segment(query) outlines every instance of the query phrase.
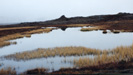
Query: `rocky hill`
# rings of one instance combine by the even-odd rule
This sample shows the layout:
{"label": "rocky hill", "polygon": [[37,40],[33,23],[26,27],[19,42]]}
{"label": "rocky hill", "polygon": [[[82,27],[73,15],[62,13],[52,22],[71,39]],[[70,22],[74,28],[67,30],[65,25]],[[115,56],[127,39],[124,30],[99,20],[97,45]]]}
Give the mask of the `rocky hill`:
{"label": "rocky hill", "polygon": [[48,25],[57,25],[72,24],[89,24],[101,22],[113,21],[128,20],[133,20],[133,14],[131,13],[117,13],[119,14],[107,15],[98,15],[86,17],[74,17],[68,18],[64,16],[66,15],[62,15],[60,18],[52,20],[41,22],[27,22],[13,25],[16,26],[30,26],[41,25],[45,25],[43,26]]}

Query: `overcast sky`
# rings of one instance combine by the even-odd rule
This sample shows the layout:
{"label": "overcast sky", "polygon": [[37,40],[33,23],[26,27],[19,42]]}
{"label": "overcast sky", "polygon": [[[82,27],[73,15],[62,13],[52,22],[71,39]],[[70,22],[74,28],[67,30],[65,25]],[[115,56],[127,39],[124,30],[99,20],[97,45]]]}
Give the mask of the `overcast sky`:
{"label": "overcast sky", "polygon": [[5,23],[13,23],[26,22],[39,21],[43,21],[57,18],[61,16],[62,15],[66,15],[66,17],[83,16],[97,15],[106,14],[115,14],[119,12],[128,12],[133,13],[133,0],[0,0],[0,24]]}

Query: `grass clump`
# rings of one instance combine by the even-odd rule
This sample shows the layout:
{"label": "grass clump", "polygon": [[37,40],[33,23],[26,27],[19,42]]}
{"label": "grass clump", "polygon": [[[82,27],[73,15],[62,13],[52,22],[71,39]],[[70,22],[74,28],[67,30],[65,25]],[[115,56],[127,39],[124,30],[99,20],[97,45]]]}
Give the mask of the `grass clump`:
{"label": "grass clump", "polygon": [[9,42],[0,42],[0,47],[6,46],[12,44]]}
{"label": "grass clump", "polygon": [[90,26],[90,24],[67,24],[69,25],[65,25],[63,26],[72,27],[79,27]]}
{"label": "grass clump", "polygon": [[23,35],[18,33],[16,34],[8,35],[0,38],[0,42],[5,41],[11,40],[19,38],[23,38],[25,36]]}
{"label": "grass clump", "polygon": [[114,30],[111,32],[116,33],[120,33],[122,31],[120,30]]}
{"label": "grass clump", "polygon": [[36,58],[46,57],[50,57],[53,56],[51,57],[58,56],[70,56],[79,55],[77,56],[84,55],[93,55],[91,54],[95,55],[100,54],[103,52],[101,51],[96,49],[92,49],[83,47],[55,47],[57,48],[53,48],[41,49],[42,48],[32,51],[27,51],[20,53],[13,54],[11,55],[5,56],[5,58],[12,58],[18,60],[26,60]]}
{"label": "grass clump", "polygon": [[89,31],[98,30],[98,28],[82,28],[81,31]]}
{"label": "grass clump", "polygon": [[75,66],[80,67],[90,66],[94,66],[110,63],[117,63],[121,61],[127,61],[125,62],[132,61],[133,59],[133,45],[131,46],[127,46],[129,47],[124,46],[118,47],[110,51],[109,50],[110,54],[106,54],[109,52],[102,53],[101,55],[96,55],[96,57],[92,58],[84,58],[76,59],[73,61]]}
{"label": "grass clump", "polygon": [[0,44],[0,47],[7,46],[12,44],[16,44],[16,42],[12,42],[4,41],[3,43],[3,40]]}
{"label": "grass clump", "polygon": [[36,26],[27,26],[25,27],[12,27],[4,28],[0,28],[0,32],[2,30],[12,30],[21,29],[25,29],[36,28]]}
{"label": "grass clump", "polygon": [[47,33],[53,30],[53,28],[46,28],[44,29],[38,29],[26,32],[23,33],[26,34],[30,34],[41,33],[46,32]]}
{"label": "grass clump", "polygon": [[89,28],[91,27],[85,28],[83,28],[79,31],[88,31],[101,30],[106,30],[105,26],[94,26],[96,27],[93,27]]}
{"label": "grass clump", "polygon": [[13,69],[10,67],[6,68],[8,69],[1,69],[0,71],[0,75],[16,75],[16,73],[15,69]]}
{"label": "grass clump", "polygon": [[0,38],[0,47],[2,47],[7,46],[12,44],[16,44],[16,42],[10,42],[7,40],[11,40],[19,38],[23,38],[25,36],[23,35],[22,35],[18,33],[17,34],[9,35],[5,36]]}
{"label": "grass clump", "polygon": [[40,33],[46,32],[47,33],[53,30],[52,28],[47,28],[43,29],[38,29],[25,32],[21,33],[16,33],[14,34],[1,37],[0,38],[0,47],[6,46],[14,43],[11,42],[8,42],[6,41],[11,40],[25,37],[31,37],[31,34]]}

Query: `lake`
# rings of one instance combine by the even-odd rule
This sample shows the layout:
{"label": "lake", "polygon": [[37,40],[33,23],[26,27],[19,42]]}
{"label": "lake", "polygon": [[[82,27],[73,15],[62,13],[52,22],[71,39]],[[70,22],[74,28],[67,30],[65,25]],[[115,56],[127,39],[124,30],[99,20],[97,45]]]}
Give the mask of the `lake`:
{"label": "lake", "polygon": [[[65,30],[57,29],[50,32],[49,33],[33,34],[30,38],[26,37],[18,39],[12,40],[9,41],[15,41],[18,43],[15,45],[6,46],[2,48],[0,48],[0,56],[3,56],[16,53],[18,52],[29,51],[34,50],[38,48],[52,48],[57,47],[74,46],[81,46],[89,48],[94,48],[103,50],[107,49],[111,49],[115,48],[119,46],[128,46],[132,45],[133,41],[133,33],[127,33],[129,32],[116,34],[110,32],[109,29],[107,34],[105,34],[101,33],[104,31],[100,30],[96,31],[92,31],[82,32],[80,31],[81,27],[78,27],[74,28],[68,28]],[[18,61],[12,60],[0,59],[1,62],[0,63],[4,63],[3,64],[0,68],[6,67],[11,66],[9,67],[14,67],[17,71],[17,73],[20,73],[25,71],[29,69],[32,69],[40,67],[40,68],[45,67],[43,68],[48,68],[50,72],[54,70],[58,70],[61,68],[67,67],[71,67],[75,66],[71,63],[69,62],[63,62],[66,60],[73,60],[82,57],[94,57],[91,55],[87,55],[85,56],[69,56],[65,57],[61,56],[62,57],[58,56],[45,58],[34,59],[25,61]]]}

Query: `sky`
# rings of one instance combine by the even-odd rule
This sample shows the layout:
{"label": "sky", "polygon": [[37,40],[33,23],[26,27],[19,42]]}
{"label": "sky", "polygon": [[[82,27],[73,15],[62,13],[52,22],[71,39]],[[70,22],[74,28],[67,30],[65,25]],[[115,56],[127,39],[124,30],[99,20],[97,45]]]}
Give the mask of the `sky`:
{"label": "sky", "polygon": [[114,14],[121,12],[124,12],[133,13],[133,0],[0,0],[0,24],[16,23],[25,22],[43,21],[44,21],[53,19],[58,18],[62,15],[65,15],[66,17],[85,16],[83,17],[94,15]]}

